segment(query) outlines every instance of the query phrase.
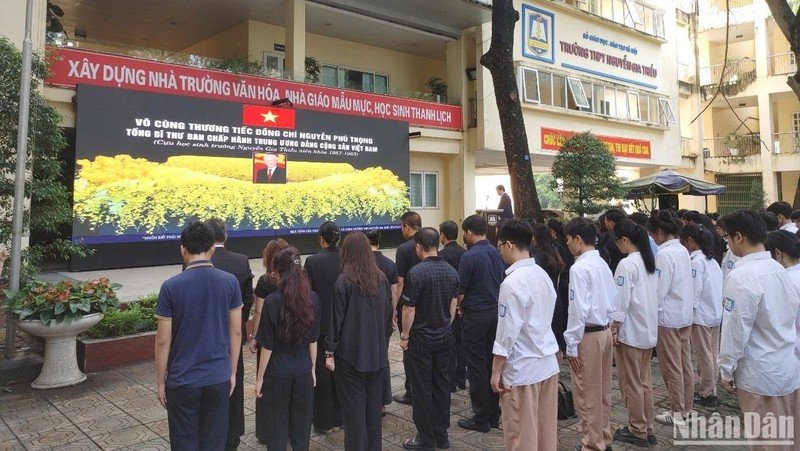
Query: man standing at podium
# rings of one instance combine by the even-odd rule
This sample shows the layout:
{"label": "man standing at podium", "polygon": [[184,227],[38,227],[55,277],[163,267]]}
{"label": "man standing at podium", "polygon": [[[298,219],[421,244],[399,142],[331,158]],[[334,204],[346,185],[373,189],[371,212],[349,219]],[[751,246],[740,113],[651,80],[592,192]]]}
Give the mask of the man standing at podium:
{"label": "man standing at podium", "polygon": [[506,193],[503,185],[497,185],[496,190],[498,196],[500,196],[500,201],[497,208],[499,210],[504,210],[501,214],[501,218],[513,218],[513,209],[512,202],[510,196]]}

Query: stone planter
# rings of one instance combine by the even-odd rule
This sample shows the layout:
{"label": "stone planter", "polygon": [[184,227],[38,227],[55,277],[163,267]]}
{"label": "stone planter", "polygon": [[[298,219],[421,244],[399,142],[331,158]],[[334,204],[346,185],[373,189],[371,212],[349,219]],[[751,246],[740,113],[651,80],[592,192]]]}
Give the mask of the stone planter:
{"label": "stone planter", "polygon": [[86,380],[87,376],[81,372],[77,364],[76,347],[76,339],[78,334],[83,332],[104,318],[102,313],[97,313],[84,316],[75,320],[69,324],[52,322],[46,326],[39,320],[21,320],[17,322],[18,327],[25,332],[41,337],[45,340],[45,349],[44,360],[41,372],[37,378],[31,383],[31,387],[37,389],[49,389],[75,385]]}
{"label": "stone planter", "polygon": [[78,365],[82,371],[91,372],[127,364],[153,360],[154,356],[155,339],[156,331],[151,331],[128,336],[100,339],[79,339],[77,345]]}

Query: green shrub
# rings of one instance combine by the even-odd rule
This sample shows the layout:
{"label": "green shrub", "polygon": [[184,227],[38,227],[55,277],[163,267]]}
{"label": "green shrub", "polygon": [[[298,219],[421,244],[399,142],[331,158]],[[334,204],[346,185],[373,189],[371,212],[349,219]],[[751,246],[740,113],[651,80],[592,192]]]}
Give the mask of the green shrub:
{"label": "green shrub", "polygon": [[154,317],[157,298],[157,294],[150,294],[136,301],[127,304],[124,309],[120,308],[111,309],[106,312],[102,321],[91,328],[85,333],[85,337],[94,339],[118,337],[156,330],[156,321]]}

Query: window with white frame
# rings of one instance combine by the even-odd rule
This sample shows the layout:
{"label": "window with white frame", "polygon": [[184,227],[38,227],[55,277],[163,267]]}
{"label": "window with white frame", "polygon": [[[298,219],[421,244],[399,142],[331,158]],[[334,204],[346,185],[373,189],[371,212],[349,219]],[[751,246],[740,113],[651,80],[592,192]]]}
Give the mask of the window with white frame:
{"label": "window with white frame", "polygon": [[567,77],[568,86],[570,91],[572,95],[572,99],[575,105],[580,108],[590,108],[589,102],[581,80],[573,77]]}
{"label": "window with white frame", "polygon": [[321,83],[324,85],[357,90],[382,94],[388,94],[388,75],[362,71],[328,64],[321,65]]}
{"label": "window with white frame", "polygon": [[632,22],[636,25],[643,25],[643,21],[640,13],[638,4],[632,0],[625,0],[625,3],[628,16]]}
{"label": "window with white frame", "polygon": [[419,209],[434,209],[438,208],[438,173],[434,172],[410,172],[410,186],[409,188],[411,207]]}
{"label": "window with white frame", "polygon": [[676,124],[677,122],[676,118],[674,114],[668,99],[662,98],[658,99],[660,109],[663,116],[667,124]]}
{"label": "window with white frame", "polygon": [[527,102],[536,103],[540,103],[539,81],[538,72],[536,69],[522,67],[523,93],[523,99]]}
{"label": "window with white frame", "polygon": [[627,91],[626,95],[627,97],[628,114],[628,118],[632,120],[639,121],[641,120],[641,115],[639,101],[639,93],[631,91]]}

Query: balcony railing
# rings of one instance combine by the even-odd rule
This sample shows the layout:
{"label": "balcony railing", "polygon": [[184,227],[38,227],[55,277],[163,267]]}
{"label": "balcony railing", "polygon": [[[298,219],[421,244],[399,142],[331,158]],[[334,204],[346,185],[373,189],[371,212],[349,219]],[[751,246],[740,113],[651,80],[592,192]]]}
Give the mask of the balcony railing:
{"label": "balcony railing", "polygon": [[687,137],[681,137],[681,155],[685,157],[692,157],[697,155],[694,148],[694,139]]}
{"label": "balcony railing", "polygon": [[776,154],[791,154],[800,152],[800,132],[786,132],[782,133],[774,133],[772,136],[772,151]]}
{"label": "balcony railing", "polygon": [[755,60],[746,57],[738,60],[732,60],[725,64],[722,63],[700,68],[701,93],[705,99],[714,93],[718,84],[720,84],[721,91],[728,96],[733,96],[739,94],[755,81],[757,77]]}
{"label": "balcony railing", "polygon": [[[704,157],[741,157],[760,153],[761,147],[760,134],[754,134],[752,135],[741,135],[713,138],[708,138],[703,140],[704,147]],[[705,151],[706,147],[709,151]]]}
{"label": "balcony railing", "polygon": [[797,71],[797,67],[794,54],[791,52],[779,54],[769,56],[768,59],[769,75],[773,76],[776,75],[780,75],[795,74]]}
{"label": "balcony railing", "polygon": [[665,38],[664,25],[664,12],[638,0],[559,0],[589,13],[612,21],[643,32],[647,34],[661,38]]}
{"label": "balcony railing", "polygon": [[699,3],[699,27],[701,31],[705,30],[725,27],[728,20],[731,25],[752,22],[755,16],[755,6],[753,0],[729,0],[730,14],[726,0],[708,0]]}

